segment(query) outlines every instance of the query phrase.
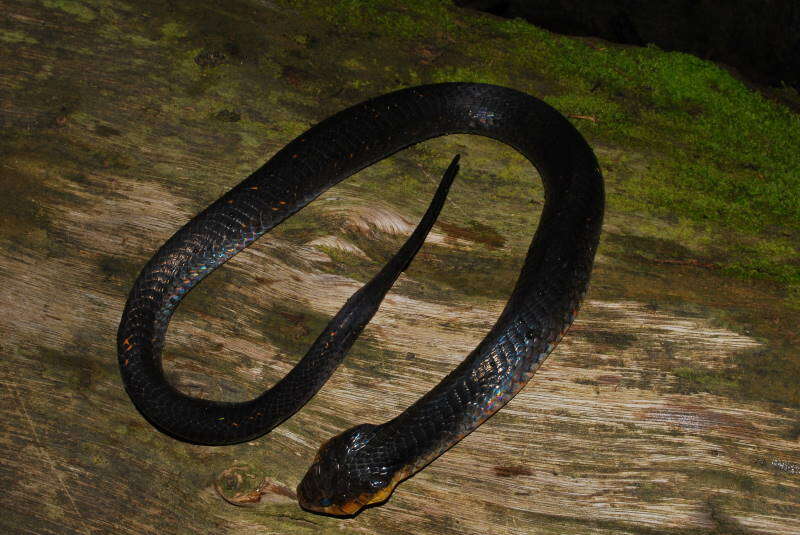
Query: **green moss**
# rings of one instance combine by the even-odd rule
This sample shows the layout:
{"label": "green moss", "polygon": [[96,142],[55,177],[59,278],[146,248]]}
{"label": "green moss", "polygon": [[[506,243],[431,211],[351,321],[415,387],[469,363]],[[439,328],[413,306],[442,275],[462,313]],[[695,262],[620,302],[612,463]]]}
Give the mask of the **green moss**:
{"label": "green moss", "polygon": [[787,286],[787,297],[786,302],[789,307],[794,309],[800,311],[800,283],[792,283]]}
{"label": "green moss", "polygon": [[7,43],[24,43],[33,44],[38,42],[36,39],[20,31],[0,29],[0,41]]}
{"label": "green moss", "polygon": [[762,400],[793,406],[800,406],[800,390],[797,386],[800,378],[800,360],[797,353],[797,348],[788,341],[784,342],[783,346],[776,340],[773,347],[768,350],[738,355],[734,360],[736,366],[738,394],[746,398]]}
{"label": "green moss", "polygon": [[725,268],[727,273],[746,278],[759,278],[775,280],[789,284],[800,282],[800,261],[797,257],[797,244],[793,243],[788,239],[778,236],[771,239],[765,239],[749,244],[741,245],[737,248],[738,258],[730,262]]}
{"label": "green moss", "polygon": [[657,503],[665,499],[675,498],[676,488],[672,485],[666,483],[646,481],[634,483],[632,493],[638,498],[646,502],[653,503]]}
{"label": "green moss", "polygon": [[[427,243],[406,271],[409,277],[421,283],[421,287],[416,289],[409,288],[409,292],[416,298],[440,300],[469,300],[475,297],[487,297],[505,299],[510,295],[513,285],[519,274],[518,261],[483,248],[477,248],[467,251],[455,251],[448,247]],[[370,243],[357,236],[352,236],[352,241],[362,250],[375,252],[380,251],[379,255],[375,254],[378,263],[383,264],[402,244],[399,238],[391,243]],[[458,265],[457,271],[448,267]]]}
{"label": "green moss", "polygon": [[438,227],[446,233],[449,237],[472,241],[486,246],[491,249],[498,249],[504,247],[507,240],[495,229],[491,226],[475,220],[469,220],[466,226],[462,226],[443,222],[438,222]]}
{"label": "green moss", "polygon": [[[746,399],[764,401],[791,406],[800,406],[800,392],[797,388],[797,382],[800,377],[800,359],[795,345],[789,340],[780,339],[780,333],[771,334],[771,340],[757,350],[738,352],[730,362],[731,366],[723,369],[709,369],[697,366],[681,366],[670,371],[677,379],[675,391],[686,394],[705,392],[740,399]],[[775,325],[773,318],[769,317],[764,321],[780,331],[780,324]]]}
{"label": "green moss", "polygon": [[41,188],[33,181],[7,173],[0,173],[0,190],[4,192],[0,199],[0,236],[7,239],[24,234],[33,228],[40,228],[48,226],[49,219],[45,211],[39,203],[35,200]]}
{"label": "green moss", "polygon": [[[588,329],[580,331],[579,335],[593,345],[599,348],[605,347],[610,348],[618,352],[632,346],[637,341],[637,336],[624,332],[609,330]],[[619,363],[618,359],[609,359]],[[604,360],[600,359],[601,363]]]}
{"label": "green moss", "polygon": [[489,70],[485,70],[479,67],[445,67],[430,74],[430,80],[425,80],[425,82],[436,83],[459,81],[483,83],[501,85],[512,85],[511,80],[506,71],[502,70],[497,71]]}
{"label": "green moss", "polygon": [[681,393],[709,392],[714,394],[729,395],[735,392],[738,385],[736,381],[732,376],[732,371],[719,371],[693,367],[678,367],[671,372],[679,379],[677,389]]}
{"label": "green moss", "polygon": [[183,38],[188,35],[189,31],[185,25],[179,22],[173,21],[163,24],[160,28],[161,35],[168,40],[175,40]]}
{"label": "green moss", "polygon": [[408,40],[453,31],[452,24],[453,18],[450,12],[452,5],[448,0],[410,0],[401,3],[389,1],[355,0],[344,0],[337,2],[321,2],[309,1],[300,3],[307,8],[312,8],[325,19],[345,29],[394,37]]}
{"label": "green moss", "polygon": [[752,492],[757,490],[757,483],[753,478],[745,474],[713,469],[705,469],[690,473],[690,478],[697,486],[714,490],[723,489],[737,490],[743,492]]}
{"label": "green moss", "polygon": [[72,0],[44,0],[43,3],[45,7],[58,9],[75,16],[82,22],[88,22],[93,20],[96,16],[94,11],[80,2]]}
{"label": "green moss", "polygon": [[349,58],[343,60],[341,64],[344,67],[351,70],[363,71],[368,68],[359,60],[355,58]]}
{"label": "green moss", "polygon": [[[772,223],[786,224],[800,229],[800,197],[785,195],[800,188],[800,164],[794,156],[800,143],[800,120],[786,109],[765,100],[715,65],[687,54],[663,52],[655,48],[608,48],[602,51],[591,48],[577,40],[554,36],[519,22],[506,24],[510,33],[532,49],[518,54],[527,56],[538,50],[538,67],[561,80],[569,89],[569,95],[547,99],[563,111],[591,115],[598,119],[595,131],[625,142],[631,141],[659,155],[656,169],[643,177],[635,203],[656,200],[658,207],[699,219],[714,219],[726,224],[746,223],[757,229]],[[721,213],[715,212],[721,205],[727,208]]]}
{"label": "green moss", "polygon": [[[505,21],[483,16],[462,17],[447,1],[398,3],[387,0],[353,0],[335,3],[307,0],[301,4],[306,11],[315,13],[341,30],[403,41],[416,40],[415,54],[426,47],[441,48],[449,41],[463,43],[458,54],[446,54],[447,60],[438,65],[435,59],[400,67],[399,78],[421,83],[462,80],[510,85],[543,97],[563,113],[576,116],[575,123],[588,138],[612,144],[626,154],[635,151],[644,157],[633,160],[623,158],[607,169],[609,211],[640,212],[673,219],[671,233],[695,233],[698,241],[713,242],[720,233],[731,237],[729,254],[718,262],[728,274],[743,278],[764,278],[792,286],[800,285],[799,253],[795,244],[800,226],[800,196],[786,193],[800,190],[800,161],[795,157],[800,141],[800,119],[785,108],[753,92],[720,67],[687,54],[664,52],[655,47],[626,47],[559,36],[519,20]],[[370,78],[349,81],[351,88],[380,90]],[[775,238],[775,228],[785,229],[789,236]],[[781,255],[753,249],[782,248]],[[350,65],[363,65],[363,60],[348,59]]]}
{"label": "green moss", "polygon": [[315,312],[309,309],[303,310],[294,307],[290,308],[277,302],[269,310],[265,310],[258,327],[262,334],[274,344],[289,355],[293,357],[300,356],[307,351],[329,322],[331,318]]}
{"label": "green moss", "polygon": [[794,441],[800,440],[800,422],[792,424],[785,434],[785,438]]}

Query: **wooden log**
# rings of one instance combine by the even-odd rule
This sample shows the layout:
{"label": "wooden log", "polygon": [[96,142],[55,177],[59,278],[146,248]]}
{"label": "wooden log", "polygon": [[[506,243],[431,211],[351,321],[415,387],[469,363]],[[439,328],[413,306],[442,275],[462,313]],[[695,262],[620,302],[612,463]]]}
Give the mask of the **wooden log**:
{"label": "wooden log", "polygon": [[[777,401],[727,374],[740,360],[771,362],[798,315],[780,302],[771,285],[739,282],[698,264],[657,262],[667,242],[647,242],[637,231],[665,223],[651,216],[609,212],[592,290],[574,327],[530,385],[489,422],[399,488],[388,502],[347,520],[320,516],[299,509],[293,492],[322,441],[354,424],[388,420],[426,392],[475,346],[497,317],[511,289],[541,209],[541,189],[529,164],[507,146],[466,135],[433,140],[379,163],[336,187],[204,281],[182,304],[170,327],[164,361],[169,378],[186,394],[237,401],[255,396],[289,370],[333,313],[396,249],[418,220],[452,154],[462,153],[462,170],[444,212],[417,260],[399,281],[340,369],[305,409],[261,440],[226,448],[185,445],[153,430],[136,412],[123,390],[116,365],[115,332],[127,293],[140,267],[177,228],[313,123],[350,104],[414,81],[409,69],[386,74],[371,44],[376,36],[342,33],[307,6],[244,1],[183,6],[144,1],[134,5],[100,0],[2,0],[0,79],[0,311],[0,446],[0,526],[4,533],[412,533],[416,534],[541,533],[800,533],[800,450],[797,403],[787,394]],[[619,162],[620,149],[594,139],[600,160]],[[620,174],[609,173],[609,195],[620,195]],[[386,65],[407,61],[401,49]]]}

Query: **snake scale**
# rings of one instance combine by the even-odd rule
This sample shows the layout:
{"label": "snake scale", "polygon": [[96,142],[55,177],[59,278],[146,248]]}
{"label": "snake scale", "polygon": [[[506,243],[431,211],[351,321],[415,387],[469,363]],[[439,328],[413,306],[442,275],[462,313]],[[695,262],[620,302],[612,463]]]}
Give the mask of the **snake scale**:
{"label": "snake scale", "polygon": [[[458,168],[458,156],[446,171],[429,209],[409,239],[379,273],[347,301],[292,371],[259,397],[245,402],[219,402],[180,394],[164,377],[160,358],[170,317],[183,296],[209,273],[338,182],[406,147],[431,138],[459,132],[491,137],[515,148],[536,167],[544,183],[545,201],[540,220],[513,292],[494,326],[479,345],[441,382],[402,413],[383,424],[360,424],[330,439],[321,448],[298,488],[299,505],[309,510],[336,515],[353,515],[366,505],[385,501],[399,482],[418,471],[480,425],[506,403],[528,382],[571,324],[587,288],[601,228],[604,205],[603,179],[591,148],[566,118],[542,101],[519,91],[494,85],[454,82],[413,87],[382,95],[339,112],[298,136],[256,171],[180,228],[144,266],[129,295],[118,331],[118,360],[125,388],[138,411],[156,428],[177,439],[198,444],[219,445],[248,441],[265,434],[303,406],[326,381],[380,305],[385,294],[413,257],[436,219]],[[491,203],[491,191],[486,191],[484,200]]]}

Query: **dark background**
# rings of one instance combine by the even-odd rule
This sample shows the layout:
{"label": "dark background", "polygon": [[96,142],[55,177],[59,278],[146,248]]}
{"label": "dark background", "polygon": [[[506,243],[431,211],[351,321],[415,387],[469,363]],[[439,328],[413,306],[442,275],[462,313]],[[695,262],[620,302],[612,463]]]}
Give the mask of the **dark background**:
{"label": "dark background", "polygon": [[800,2],[792,0],[607,0],[599,2],[592,0],[456,0],[455,4],[510,18],[519,17],[558,33],[585,36],[597,36],[614,42],[637,45],[654,44],[665,50],[683,51],[733,67],[751,81],[775,87],[787,85],[800,90]]}

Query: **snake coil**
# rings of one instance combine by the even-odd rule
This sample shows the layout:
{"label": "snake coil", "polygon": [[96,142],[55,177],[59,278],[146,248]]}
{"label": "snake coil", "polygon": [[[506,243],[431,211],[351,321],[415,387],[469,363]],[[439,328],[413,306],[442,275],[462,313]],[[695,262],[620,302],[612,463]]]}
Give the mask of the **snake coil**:
{"label": "snake coil", "polygon": [[545,202],[538,227],[510,299],[486,338],[440,383],[400,415],[381,425],[361,424],[325,442],[297,489],[303,508],[336,515],[352,515],[368,504],[385,501],[399,482],[418,471],[480,425],[504,405],[526,384],[571,324],[587,287],[600,232],[604,203],[603,180],[591,148],[568,120],[544,102],[513,89],[477,83],[444,83],[405,89],[374,98],[331,116],[290,142],[264,165],[179,229],[144,266],[129,295],[118,331],[118,360],[125,388],[137,409],[156,428],[178,439],[198,444],[219,445],[249,441],[268,432],[300,408],[326,381],[379,306],[388,289],[412,259],[436,219],[459,165],[457,156],[449,167],[429,208],[416,230],[380,273],[349,299],[293,370],[263,395],[246,402],[221,402],[190,397],[178,392],[164,377],[160,358],[170,317],[183,296],[204,277],[276,225],[308,204],[325,190],[358,171],[406,147],[431,138],[454,133],[478,134],[499,140],[516,149],[536,167],[544,183]]}

